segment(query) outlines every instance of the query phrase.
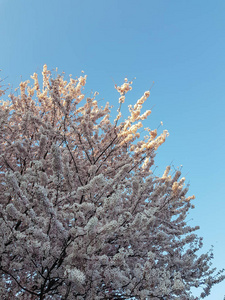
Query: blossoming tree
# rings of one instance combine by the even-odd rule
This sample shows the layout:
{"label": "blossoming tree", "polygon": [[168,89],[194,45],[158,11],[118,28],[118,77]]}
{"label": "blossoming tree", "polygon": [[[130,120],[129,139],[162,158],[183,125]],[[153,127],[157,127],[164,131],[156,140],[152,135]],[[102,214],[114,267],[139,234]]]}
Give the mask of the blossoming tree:
{"label": "blossoming tree", "polygon": [[[120,121],[121,116],[120,107],[115,122],[110,122],[110,107],[108,103],[103,107],[99,107],[95,94],[90,98],[86,98],[83,91],[86,81],[86,75],[65,81],[61,74],[54,78],[44,65],[43,71],[43,83],[41,88],[36,74],[30,77],[34,80],[34,85],[29,87],[29,81],[21,82],[18,95],[11,94],[8,101],[2,101],[0,109],[0,299],[180,299],[200,299],[208,295],[212,286],[224,279],[223,274],[210,268],[211,252],[198,256],[197,252],[202,246],[202,239],[194,233],[199,227],[189,227],[185,221],[188,211],[194,206],[190,203],[194,196],[186,196],[188,188],[184,186],[185,177],[180,179],[181,174],[178,170],[173,176],[169,175],[171,168],[167,167],[162,177],[155,177],[150,170],[154,163],[155,150],[164,142],[168,134],[166,130],[158,136],[157,131],[146,128],[147,136],[141,140],[139,130],[151,111],[141,112],[142,106],[151,93],[146,91],[134,106],[129,106],[130,115],[124,122]],[[122,86],[115,86],[120,95],[119,102],[121,106],[132,83],[126,79]],[[202,287],[203,291],[198,298],[192,296],[192,287]]]}

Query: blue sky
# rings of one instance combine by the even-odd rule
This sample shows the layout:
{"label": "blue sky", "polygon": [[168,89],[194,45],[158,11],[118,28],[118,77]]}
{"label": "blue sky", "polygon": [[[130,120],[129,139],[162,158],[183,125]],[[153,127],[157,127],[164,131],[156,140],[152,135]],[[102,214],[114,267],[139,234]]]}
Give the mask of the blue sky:
{"label": "blue sky", "polygon": [[[224,189],[225,179],[225,123],[224,119],[225,107],[225,91],[224,87],[225,75],[225,1],[181,0],[172,1],[160,0],[155,1],[147,0],[85,0],[81,1],[73,0],[41,0],[37,1],[19,0],[0,0],[0,61],[1,77],[9,76],[6,80],[16,88],[21,79],[26,80],[34,72],[41,74],[43,64],[47,63],[49,70],[57,67],[68,75],[80,76],[82,69],[88,75],[87,92],[98,91],[100,97],[117,107],[117,93],[114,88],[114,82],[120,84],[126,76],[130,79],[136,78],[133,84],[133,89],[128,95],[122,111],[126,117],[126,104],[132,104],[155,82],[148,102],[145,106],[146,110],[153,107],[147,126],[154,129],[163,121],[163,129],[170,131],[170,136],[158,152],[155,163],[159,166],[155,171],[156,175],[162,174],[165,167],[172,162],[175,168],[183,164],[182,173],[190,183],[190,194],[196,194],[195,209],[190,212],[191,225],[200,225],[199,235],[204,237],[205,251],[213,244],[215,256],[214,265],[219,268],[225,267],[225,223],[224,219],[225,209]],[[222,300],[225,293],[225,284],[224,282],[214,288],[207,300]]]}

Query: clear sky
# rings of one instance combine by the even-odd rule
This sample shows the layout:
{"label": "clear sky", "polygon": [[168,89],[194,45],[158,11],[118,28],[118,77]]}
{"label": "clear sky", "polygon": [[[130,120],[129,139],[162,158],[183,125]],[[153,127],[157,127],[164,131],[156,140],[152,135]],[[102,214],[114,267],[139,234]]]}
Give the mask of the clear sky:
{"label": "clear sky", "polygon": [[[1,77],[9,77],[5,80],[16,88],[21,79],[26,80],[34,72],[41,74],[43,64],[47,63],[49,70],[57,67],[68,75],[80,76],[82,69],[88,75],[87,94],[92,90],[100,93],[100,97],[117,107],[117,94],[113,83],[121,84],[126,76],[130,79],[136,78],[133,85],[133,89],[128,95],[122,111],[126,117],[126,104],[133,104],[155,81],[146,109],[154,107],[147,126],[154,129],[163,121],[163,129],[170,131],[170,136],[158,152],[155,163],[159,166],[155,171],[156,175],[162,174],[165,167],[172,162],[175,168],[183,164],[182,173],[190,183],[190,195],[196,194],[195,209],[190,212],[190,223],[201,227],[198,234],[204,237],[205,253],[213,243],[215,252],[214,267],[225,268],[225,198],[224,194],[225,178],[225,87],[225,1],[185,0],[134,0],[41,0],[37,1],[19,0],[0,0],[0,61]],[[225,293],[225,281],[214,288],[207,300],[222,300]]]}

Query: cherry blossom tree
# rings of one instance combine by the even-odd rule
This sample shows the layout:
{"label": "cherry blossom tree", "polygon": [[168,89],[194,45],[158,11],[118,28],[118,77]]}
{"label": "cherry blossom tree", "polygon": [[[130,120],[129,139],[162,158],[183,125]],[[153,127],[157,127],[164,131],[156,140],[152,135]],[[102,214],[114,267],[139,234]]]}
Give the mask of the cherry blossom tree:
{"label": "cherry blossom tree", "polygon": [[[129,115],[125,121],[121,121],[121,107],[125,100],[126,93],[131,90],[132,83],[126,79],[121,86],[115,86],[119,94],[119,108],[115,121],[111,120],[111,116],[109,102],[100,107],[96,99],[97,93],[86,98],[84,92],[86,81],[86,74],[75,79],[71,77],[66,81],[63,75],[52,75],[45,64],[43,68],[43,81],[41,87],[36,72],[31,77],[35,83],[30,86],[29,81],[21,82],[19,90],[9,95],[8,100],[1,101],[0,112],[0,290],[1,299],[71,299],[201,299],[209,294],[212,286],[225,278],[222,271],[217,272],[211,266],[212,253],[197,255],[202,246],[202,240],[195,233],[198,228],[187,225],[186,217],[192,206],[193,196],[187,196],[188,187],[184,187],[185,179],[179,170],[170,175],[170,166],[167,167],[162,177],[155,176],[151,170],[154,164],[155,151],[165,140],[168,135],[166,129],[159,135],[156,130],[145,128],[146,135],[143,139],[139,132],[143,122],[150,114],[150,109],[141,114],[142,106],[151,93],[147,90],[134,106],[129,105]],[[200,297],[192,296],[193,287],[202,288]]]}

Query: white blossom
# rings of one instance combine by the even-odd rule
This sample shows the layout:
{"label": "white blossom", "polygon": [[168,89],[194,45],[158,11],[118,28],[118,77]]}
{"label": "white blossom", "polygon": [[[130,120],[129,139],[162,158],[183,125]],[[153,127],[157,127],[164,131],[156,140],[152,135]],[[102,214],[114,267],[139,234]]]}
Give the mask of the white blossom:
{"label": "white blossom", "polygon": [[79,300],[122,299],[143,300],[152,299],[193,299],[192,290],[196,287],[203,292],[195,300],[203,298],[210,293],[212,287],[224,279],[223,271],[218,272],[211,267],[212,251],[199,256],[203,243],[196,233],[199,227],[187,225],[187,217],[195,195],[187,196],[188,190],[179,170],[172,175],[168,166],[163,175],[158,177],[153,174],[155,151],[166,139],[169,133],[165,130],[161,135],[157,129],[146,128],[147,136],[142,139],[140,133],[142,121],[150,115],[151,111],[140,112],[151,92],[146,91],[136,104],[128,108],[128,117],[121,118],[121,105],[124,104],[126,93],[131,90],[132,83],[125,79],[124,84],[115,87],[119,94],[119,109],[114,124],[110,120],[110,107],[108,103],[100,107],[95,94],[86,99],[83,91],[87,77],[83,75],[75,79],[65,80],[61,74],[53,79],[45,64],[43,70],[43,89],[41,89],[36,72],[32,77],[34,84],[30,87],[28,81],[20,83],[20,95],[10,95],[10,104],[3,103],[0,112],[0,256],[0,294],[3,299],[75,299]]}

